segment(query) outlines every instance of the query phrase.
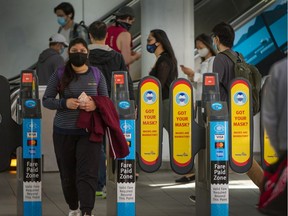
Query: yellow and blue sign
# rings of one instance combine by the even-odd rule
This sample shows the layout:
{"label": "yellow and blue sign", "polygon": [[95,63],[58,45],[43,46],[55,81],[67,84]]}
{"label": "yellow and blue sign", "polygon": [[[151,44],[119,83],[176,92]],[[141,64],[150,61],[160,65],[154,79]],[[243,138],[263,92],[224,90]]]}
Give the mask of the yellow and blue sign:
{"label": "yellow and blue sign", "polygon": [[160,168],[162,159],[162,136],[163,132],[162,117],[162,97],[159,79],[149,76],[142,79],[139,84],[138,100],[138,104],[137,135],[137,143],[138,147],[137,150],[139,157],[139,165],[141,169],[147,172],[154,172]]}
{"label": "yellow and blue sign", "polygon": [[262,167],[265,168],[266,168],[271,165],[277,162],[279,158],[275,150],[271,144],[268,136],[266,131],[262,126],[262,134],[261,132],[262,140],[262,147],[261,151],[262,155]]}
{"label": "yellow and blue sign", "polygon": [[194,162],[192,148],[192,139],[193,117],[193,95],[191,82],[186,79],[180,78],[171,83],[170,92],[171,115],[170,117],[171,121],[170,130],[171,130],[169,134],[170,138],[170,160],[171,166],[174,171],[179,174],[185,174],[190,172],[193,167]]}
{"label": "yellow and blue sign", "polygon": [[253,150],[253,123],[252,102],[251,87],[249,82],[245,79],[235,79],[231,81],[229,98],[230,104],[230,162],[230,166],[234,171],[238,173],[242,173],[247,172],[250,168],[252,164],[253,156],[252,158]]}

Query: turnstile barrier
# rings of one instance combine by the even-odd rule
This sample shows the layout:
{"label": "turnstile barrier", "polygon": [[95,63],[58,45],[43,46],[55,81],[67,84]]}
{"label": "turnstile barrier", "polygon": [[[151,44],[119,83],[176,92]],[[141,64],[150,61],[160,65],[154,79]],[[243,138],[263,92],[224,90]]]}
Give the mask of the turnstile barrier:
{"label": "turnstile barrier", "polygon": [[135,154],[136,150],[135,137],[135,107],[134,102],[129,99],[127,71],[116,71],[112,73],[111,87],[112,85],[111,94],[111,98],[118,112],[120,120],[119,124],[126,139],[130,154],[124,158],[118,159],[116,161],[109,157],[107,159],[108,174],[106,183],[107,191],[107,215],[112,216],[135,216],[136,214],[135,201],[136,179],[135,175],[136,171]]}
{"label": "turnstile barrier", "polygon": [[21,77],[20,94],[19,103],[20,111],[19,111],[22,122],[22,148],[17,156],[18,163],[17,170],[18,170],[17,175],[18,190],[17,199],[17,214],[25,216],[42,216],[42,168],[41,159],[42,155],[41,150],[41,106],[38,93],[38,82],[37,77],[34,71],[28,71],[21,71]]}

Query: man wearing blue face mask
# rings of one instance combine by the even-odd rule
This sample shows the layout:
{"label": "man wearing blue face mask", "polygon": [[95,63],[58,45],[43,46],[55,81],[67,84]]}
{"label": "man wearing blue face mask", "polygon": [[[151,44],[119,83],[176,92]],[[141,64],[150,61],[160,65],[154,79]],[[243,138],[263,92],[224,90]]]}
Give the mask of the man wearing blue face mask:
{"label": "man wearing blue face mask", "polygon": [[68,43],[67,43],[65,38],[63,35],[56,33],[49,38],[49,48],[45,49],[39,56],[36,68],[36,72],[38,77],[39,83],[39,85],[47,85],[47,83],[51,75],[55,72],[58,67],[63,66],[64,66],[64,60],[62,56],[61,55],[63,52],[65,47],[68,47]]}
{"label": "man wearing blue face mask", "polygon": [[60,26],[58,30],[58,33],[62,34],[66,39],[68,43],[73,39],[76,38],[82,38],[88,43],[90,42],[88,37],[88,33],[86,29],[81,25],[75,22],[74,23],[74,18],[75,12],[73,7],[70,3],[66,2],[63,2],[54,8],[54,13],[55,13],[57,17],[57,21]]}

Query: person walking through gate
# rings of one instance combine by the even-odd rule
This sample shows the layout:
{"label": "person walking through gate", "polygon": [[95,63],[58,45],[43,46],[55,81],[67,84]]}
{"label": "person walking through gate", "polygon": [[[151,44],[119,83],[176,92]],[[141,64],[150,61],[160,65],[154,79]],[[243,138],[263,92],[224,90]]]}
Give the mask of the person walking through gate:
{"label": "person walking through gate", "polygon": [[[196,91],[195,98],[194,102],[201,101],[202,101],[202,92],[203,74],[208,72],[212,72],[214,59],[216,55],[216,52],[213,47],[213,42],[210,36],[206,35],[207,34],[201,34],[195,38],[195,46],[199,55],[201,58],[201,63],[200,68],[198,71],[194,71],[190,68],[183,66],[185,65],[180,65],[181,69],[188,77],[192,83]],[[176,183],[187,183],[195,180],[195,173],[193,172],[175,180]],[[189,197],[192,202],[195,202],[196,198],[194,195],[192,195]]]}
{"label": "person walking through gate", "polygon": [[[235,32],[231,25],[226,23],[222,22],[213,27],[212,32],[213,43],[219,53],[215,57],[213,65],[213,72],[218,73],[219,82],[220,96],[220,100],[228,102],[228,94],[227,90],[229,86],[230,81],[235,78],[234,67],[234,63],[227,55],[220,53],[226,50],[230,50],[233,55],[237,56],[236,52],[232,50],[233,45],[235,36]],[[260,188],[263,177],[263,171],[255,159],[253,159],[252,167],[250,169],[247,173],[249,177],[254,183],[256,185]]]}
{"label": "person walking through gate", "polygon": [[[99,68],[103,74],[106,80],[108,92],[109,96],[111,96],[111,89],[112,71],[127,71],[127,66],[126,68],[125,62],[122,55],[111,48],[107,45],[105,45],[105,41],[107,37],[107,27],[105,23],[101,21],[94,21],[89,27],[89,31],[91,43],[88,47],[90,51],[89,54],[89,61],[91,65]],[[106,149],[105,141],[103,141],[103,145],[101,157],[98,184],[96,192],[96,196],[101,196],[105,199],[105,191],[103,191],[104,186],[106,186],[106,153],[105,155]],[[130,100],[135,100],[133,88],[133,83],[129,73],[128,74],[128,78],[129,96]]]}
{"label": "person walking through gate", "polygon": [[[76,38],[70,42],[68,49],[69,59],[64,68],[59,68],[50,78],[45,92],[43,98],[43,106],[49,109],[57,110],[56,114],[54,118],[53,137],[54,147],[64,195],[66,202],[69,206],[69,216],[81,216],[80,211],[78,209],[78,201],[80,204],[80,209],[83,215],[91,215],[95,200],[95,193],[97,185],[97,179],[102,143],[90,141],[90,133],[85,130],[76,126],[80,110],[84,110],[89,113],[97,109],[95,103],[90,96],[108,96],[107,88],[105,78],[100,71],[98,71],[99,79],[97,83],[92,67],[87,65],[88,59],[88,49],[87,44],[83,38]],[[84,91],[86,95],[85,98],[78,98]],[[59,92],[60,99],[55,98]]]}

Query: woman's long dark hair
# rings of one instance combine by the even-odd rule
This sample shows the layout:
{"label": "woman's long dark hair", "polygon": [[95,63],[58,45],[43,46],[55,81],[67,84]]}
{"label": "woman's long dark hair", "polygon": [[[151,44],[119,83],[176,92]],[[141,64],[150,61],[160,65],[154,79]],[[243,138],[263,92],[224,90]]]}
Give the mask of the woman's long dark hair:
{"label": "woman's long dark hair", "polygon": [[[60,84],[60,92],[63,93],[65,88],[67,87],[74,78],[76,78],[76,74],[71,65],[71,64],[70,60],[68,60],[65,65],[64,71]],[[88,46],[85,40],[81,38],[75,38],[69,43],[68,52],[69,53],[72,46],[76,45],[77,44],[82,44],[88,51]],[[88,60],[87,58],[87,63],[85,64],[88,64]]]}
{"label": "woman's long dark hair", "polygon": [[[208,49],[210,53],[211,51],[212,56],[216,56],[217,53],[216,52],[213,46],[213,42],[211,37],[206,34],[203,33],[199,35],[195,38],[195,47],[196,45],[196,41],[201,41]],[[201,57],[201,61],[202,63],[205,59],[205,57]]]}
{"label": "woman's long dark hair", "polygon": [[165,31],[164,31],[160,29],[155,29],[150,31],[153,37],[155,37],[156,41],[157,42],[161,43],[163,48],[168,55],[171,59],[174,67],[177,72],[177,77],[178,77],[177,60],[174,53],[172,46]]}

